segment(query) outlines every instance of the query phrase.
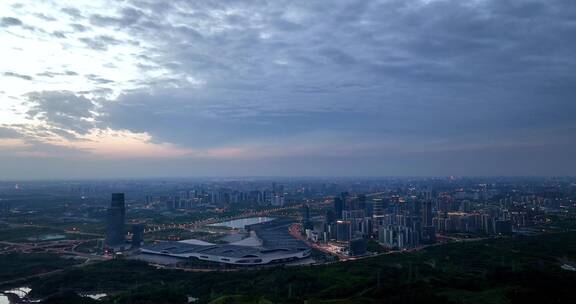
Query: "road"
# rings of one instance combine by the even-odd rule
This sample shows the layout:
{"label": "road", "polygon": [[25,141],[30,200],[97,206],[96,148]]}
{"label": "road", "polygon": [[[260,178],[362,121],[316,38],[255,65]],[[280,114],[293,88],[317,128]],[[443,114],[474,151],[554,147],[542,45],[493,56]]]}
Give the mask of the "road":
{"label": "road", "polygon": [[295,223],[291,225],[289,229],[289,233],[294,237],[302,241],[307,245],[312,248],[316,249],[320,251],[337,257],[342,261],[349,259],[349,257],[337,252],[329,250],[326,248],[315,243],[311,242],[302,235],[302,225],[298,223]]}

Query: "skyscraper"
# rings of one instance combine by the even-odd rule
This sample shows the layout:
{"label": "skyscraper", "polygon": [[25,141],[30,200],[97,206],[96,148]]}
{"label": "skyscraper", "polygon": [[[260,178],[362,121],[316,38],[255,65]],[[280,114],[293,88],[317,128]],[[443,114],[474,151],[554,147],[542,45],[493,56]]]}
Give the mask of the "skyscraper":
{"label": "skyscraper", "polygon": [[357,199],[358,200],[358,204],[357,208],[365,210],[367,205],[367,199],[366,195],[360,194]]}
{"label": "skyscraper", "polygon": [[328,209],[325,214],[326,222],[327,224],[331,224],[335,223],[336,219],[335,211],[330,209]]}
{"label": "skyscraper", "polygon": [[413,231],[413,244],[417,246],[418,245],[420,244],[420,240],[422,236],[422,202],[418,200],[415,200],[412,204],[413,209],[411,213],[412,213],[410,219],[411,223],[411,227]]}
{"label": "skyscraper", "polygon": [[351,222],[349,221],[343,221],[339,220],[336,224],[336,238],[338,242],[348,242],[351,238],[352,231],[351,230]]}
{"label": "skyscraper", "polygon": [[342,212],[344,208],[344,201],[342,198],[336,197],[334,199],[334,212],[337,220],[338,219],[342,219]]}
{"label": "skyscraper", "polygon": [[381,198],[376,198],[378,199],[373,199],[371,205],[372,203],[372,212],[373,216],[379,218],[379,217],[383,217],[386,212],[386,202]]}
{"label": "skyscraper", "polygon": [[134,224],[132,227],[132,240],[131,242],[132,248],[140,248],[143,242],[144,234],[144,224]]}
{"label": "skyscraper", "polygon": [[432,201],[429,200],[424,203],[423,218],[423,223],[425,227],[427,226],[431,226],[433,225],[432,216]]}
{"label": "skyscraper", "polygon": [[302,209],[302,213],[303,219],[304,229],[312,229],[313,227],[313,225],[310,218],[310,207],[306,204],[305,204]]}
{"label": "skyscraper", "polygon": [[432,201],[428,200],[424,203],[423,216],[422,241],[427,244],[431,244],[436,242],[436,228],[433,224]]}
{"label": "skyscraper", "polygon": [[118,246],[124,244],[125,240],[124,236],[125,232],[125,204],[124,193],[112,193],[111,205],[108,210],[106,243],[109,247],[113,247]]}
{"label": "skyscraper", "polygon": [[272,197],[271,204],[272,206],[279,207],[283,206],[285,203],[285,199],[283,195],[275,195]]}
{"label": "skyscraper", "polygon": [[348,200],[349,194],[348,192],[341,192],[340,195],[340,197],[342,201],[343,210],[346,210],[355,209],[354,206],[350,206],[350,204],[355,204],[355,200]]}

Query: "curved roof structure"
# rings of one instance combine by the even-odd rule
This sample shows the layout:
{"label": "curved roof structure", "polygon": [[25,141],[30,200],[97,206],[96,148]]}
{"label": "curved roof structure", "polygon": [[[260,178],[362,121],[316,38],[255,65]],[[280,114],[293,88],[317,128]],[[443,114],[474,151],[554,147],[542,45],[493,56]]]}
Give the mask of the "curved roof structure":
{"label": "curved roof structure", "polygon": [[286,262],[306,257],[310,255],[311,251],[308,247],[284,247],[273,248],[253,247],[233,245],[202,245],[179,242],[163,242],[152,245],[143,247],[140,251],[144,253],[164,255],[183,258],[196,258],[202,260],[210,261],[229,264],[244,265],[257,265]]}
{"label": "curved roof structure", "polygon": [[235,243],[227,244],[213,244],[199,240],[188,240],[177,242],[163,242],[148,246],[144,246],[141,250],[142,253],[155,254],[184,258],[196,258],[202,260],[229,264],[244,265],[259,265],[271,263],[277,263],[288,262],[297,259],[308,257],[312,250],[303,242],[295,238],[289,234],[288,228],[293,221],[289,219],[277,219],[273,221],[251,225],[246,228],[250,231],[251,237]]}

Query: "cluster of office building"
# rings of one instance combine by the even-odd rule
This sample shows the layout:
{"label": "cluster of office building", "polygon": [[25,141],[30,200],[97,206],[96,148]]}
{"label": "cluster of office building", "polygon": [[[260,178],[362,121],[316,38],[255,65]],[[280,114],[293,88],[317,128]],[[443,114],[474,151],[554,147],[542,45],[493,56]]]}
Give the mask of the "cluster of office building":
{"label": "cluster of office building", "polygon": [[440,233],[455,233],[459,232],[464,233],[469,233],[491,235],[507,235],[512,233],[512,220],[507,217],[501,217],[487,213],[479,212],[463,213],[465,212],[450,212],[446,213],[440,214],[434,219],[434,225]]}
{"label": "cluster of office building", "polygon": [[319,217],[311,218],[309,206],[304,206],[303,215],[304,230],[308,239],[314,242],[320,242],[324,243],[333,242],[346,247],[349,255],[356,256],[366,254],[366,240],[372,236],[377,222],[375,215],[381,212],[382,207],[373,201],[369,202],[365,196],[360,196],[353,198],[348,197],[348,193],[342,193],[339,197],[335,197],[332,208],[326,211],[325,216],[318,218]]}
{"label": "cluster of office building", "polygon": [[433,224],[433,217],[432,202],[419,200],[414,199],[406,202],[400,202],[399,200],[391,205],[378,219],[378,239],[381,244],[388,248],[401,249],[413,248],[423,244],[432,244],[436,242],[436,228]]}
{"label": "cluster of office building", "polygon": [[287,201],[286,194],[283,186],[273,183],[272,189],[243,191],[223,188],[224,189],[198,189],[186,191],[179,191],[176,195],[160,196],[146,195],[144,199],[146,204],[152,204],[158,202],[162,202],[167,210],[173,211],[178,210],[194,209],[200,207],[219,207],[233,205],[246,204],[260,206],[269,206],[280,207],[285,205]]}
{"label": "cluster of office building", "polygon": [[[512,233],[514,227],[519,227],[525,225],[527,216],[526,212],[510,211],[504,207],[480,205],[464,199],[455,200],[453,196],[441,196],[432,198],[429,192],[421,195],[403,196],[394,195],[369,199],[365,195],[350,196],[344,192],[340,196],[334,197],[332,205],[323,216],[311,218],[309,207],[305,206],[303,212],[303,221],[307,238],[313,242],[347,244],[348,248],[352,248],[352,243],[359,244],[370,239],[376,240],[385,247],[392,249],[408,249],[437,242],[437,233],[470,233],[486,235],[507,235]],[[488,195],[475,193],[475,195],[483,198]],[[468,197],[458,192],[457,197]]]}

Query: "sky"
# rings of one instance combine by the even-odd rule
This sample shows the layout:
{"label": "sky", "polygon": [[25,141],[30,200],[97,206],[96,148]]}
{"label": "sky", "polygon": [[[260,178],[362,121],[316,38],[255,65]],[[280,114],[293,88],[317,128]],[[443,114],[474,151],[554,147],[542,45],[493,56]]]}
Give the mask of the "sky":
{"label": "sky", "polygon": [[1,0],[0,11],[0,179],[36,179],[201,176],[401,176],[576,175],[576,14],[576,1],[568,0],[240,0],[172,1],[138,0],[111,1]]}

